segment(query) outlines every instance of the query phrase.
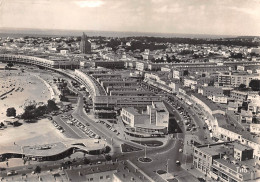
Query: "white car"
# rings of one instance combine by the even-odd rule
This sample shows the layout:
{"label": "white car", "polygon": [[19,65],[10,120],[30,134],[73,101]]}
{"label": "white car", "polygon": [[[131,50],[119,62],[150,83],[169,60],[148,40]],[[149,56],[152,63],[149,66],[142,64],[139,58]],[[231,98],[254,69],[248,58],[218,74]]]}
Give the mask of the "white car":
{"label": "white car", "polygon": [[178,165],[182,164],[180,162],[180,161],[177,160],[176,163]]}

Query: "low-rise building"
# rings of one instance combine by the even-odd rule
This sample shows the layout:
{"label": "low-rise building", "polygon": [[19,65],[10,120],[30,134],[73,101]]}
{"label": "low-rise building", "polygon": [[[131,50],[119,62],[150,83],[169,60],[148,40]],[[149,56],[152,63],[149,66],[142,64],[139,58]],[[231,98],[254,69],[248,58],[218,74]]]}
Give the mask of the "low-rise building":
{"label": "low-rise building", "polygon": [[217,88],[213,86],[203,86],[199,88],[198,89],[198,93],[202,94],[202,95],[207,97],[210,96],[223,96],[223,92],[222,88]]}
{"label": "low-rise building", "polygon": [[193,150],[193,166],[199,171],[206,176],[216,180],[233,182],[254,181],[259,180],[260,176],[260,172],[259,168],[255,164],[253,158],[252,160],[253,149],[235,142],[225,142],[221,143],[211,144],[205,145],[195,146]]}
{"label": "low-rise building", "polygon": [[230,93],[230,98],[234,99],[236,101],[240,101],[241,102],[246,101],[248,96],[247,92],[244,92],[236,90],[232,90]]}
{"label": "low-rise building", "polygon": [[212,100],[212,101],[216,103],[227,104],[228,99],[227,96],[221,95],[223,96],[214,95],[212,96],[208,96],[208,98]]}
{"label": "low-rise building", "polygon": [[197,81],[193,79],[189,78],[184,78],[184,86],[187,87],[191,87],[192,85],[196,85],[197,83]]}

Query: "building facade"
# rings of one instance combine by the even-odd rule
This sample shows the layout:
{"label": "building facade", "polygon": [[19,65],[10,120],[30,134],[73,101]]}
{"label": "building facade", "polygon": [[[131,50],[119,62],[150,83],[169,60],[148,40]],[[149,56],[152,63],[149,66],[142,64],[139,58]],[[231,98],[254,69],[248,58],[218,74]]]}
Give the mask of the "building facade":
{"label": "building facade", "polygon": [[86,54],[92,53],[91,52],[91,42],[90,42],[84,32],[81,38],[80,47],[80,49],[81,53]]}

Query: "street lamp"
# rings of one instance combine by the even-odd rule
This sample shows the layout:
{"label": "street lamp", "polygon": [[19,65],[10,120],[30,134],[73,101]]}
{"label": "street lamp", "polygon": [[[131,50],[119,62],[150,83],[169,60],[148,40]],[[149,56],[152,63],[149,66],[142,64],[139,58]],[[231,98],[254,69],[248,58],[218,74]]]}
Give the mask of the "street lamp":
{"label": "street lamp", "polygon": [[144,158],[148,158],[146,156],[146,144],[145,146],[145,154]]}
{"label": "street lamp", "polygon": [[169,160],[171,159],[167,159],[167,165],[166,163],[167,167],[167,175],[169,172]]}

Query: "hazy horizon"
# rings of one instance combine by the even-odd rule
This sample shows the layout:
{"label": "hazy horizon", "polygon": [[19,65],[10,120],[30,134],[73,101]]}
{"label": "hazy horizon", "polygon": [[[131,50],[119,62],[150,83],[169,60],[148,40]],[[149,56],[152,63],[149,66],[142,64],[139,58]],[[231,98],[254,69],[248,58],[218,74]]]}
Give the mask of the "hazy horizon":
{"label": "hazy horizon", "polygon": [[1,14],[0,19],[1,24],[0,27],[18,28],[63,30],[84,31],[98,31],[129,32],[133,32],[171,34],[214,35],[247,36],[260,36],[260,0],[184,0],[123,0],[51,0],[0,0],[0,10]]}
{"label": "hazy horizon", "polygon": [[134,36],[132,37],[144,36],[165,37],[169,38],[170,37],[191,38],[232,38],[240,36],[250,36],[257,37],[259,36],[251,35],[227,35],[205,34],[195,34],[171,33],[149,32],[142,32],[120,31],[108,31],[86,30],[77,30],[55,29],[45,29],[23,28],[17,28],[4,27],[0,28],[0,35],[23,35],[27,36],[31,35],[48,36],[48,35],[53,36],[81,36],[84,31],[89,36],[94,36],[115,37],[129,37]]}

